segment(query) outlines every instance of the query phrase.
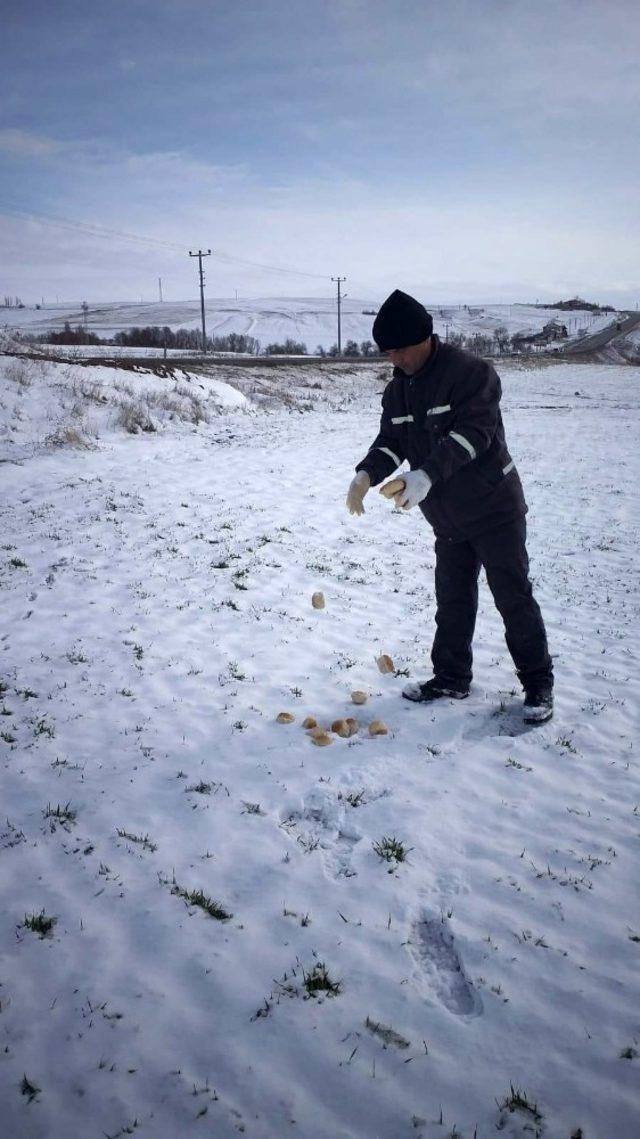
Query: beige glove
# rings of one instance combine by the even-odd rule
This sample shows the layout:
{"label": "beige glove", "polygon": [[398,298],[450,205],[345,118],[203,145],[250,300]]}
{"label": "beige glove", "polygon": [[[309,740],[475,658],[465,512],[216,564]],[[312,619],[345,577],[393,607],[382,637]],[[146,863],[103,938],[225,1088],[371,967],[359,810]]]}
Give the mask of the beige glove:
{"label": "beige glove", "polygon": [[364,498],[371,486],[370,476],[364,471],[359,471],[354,478],[351,483],[347,494],[346,503],[347,508],[352,515],[361,515],[365,513],[363,502]]}

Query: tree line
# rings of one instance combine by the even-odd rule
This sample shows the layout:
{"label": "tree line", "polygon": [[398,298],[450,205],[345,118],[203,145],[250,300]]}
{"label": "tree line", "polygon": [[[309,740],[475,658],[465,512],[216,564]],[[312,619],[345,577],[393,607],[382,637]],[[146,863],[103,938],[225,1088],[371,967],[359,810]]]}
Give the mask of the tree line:
{"label": "tree line", "polygon": [[[92,332],[83,325],[72,326],[67,320],[60,331],[52,331],[39,337],[40,342],[62,345],[113,345],[132,348],[146,348],[200,351],[202,347],[202,335],[197,329],[179,329],[174,331],[168,326],[160,326],[132,327],[118,332],[111,338],[103,338]],[[260,343],[256,338],[232,332],[225,336],[206,337],[207,351],[213,351],[248,354],[260,354]]]}
{"label": "tree line", "polygon": [[[38,342],[56,345],[115,345],[127,348],[143,348],[192,351],[202,351],[202,334],[196,329],[172,329],[167,326],[134,327],[117,332],[111,339],[100,337],[80,323],[73,328],[67,320],[61,330],[53,331],[36,338]],[[263,349],[259,340],[246,334],[232,332],[226,335],[206,337],[207,351],[251,355],[308,355],[307,345],[291,338],[267,344]],[[528,347],[519,333],[511,335],[505,325],[500,325],[490,334],[474,333],[469,335],[459,332],[449,334],[447,342],[452,346],[461,348],[479,356],[492,356],[527,351]],[[370,340],[357,341],[348,339],[339,353],[337,342],[328,347],[317,345],[315,355],[321,358],[375,358],[380,356],[376,345]]]}
{"label": "tree line", "polygon": [[536,304],[536,308],[555,309],[563,311],[578,311],[582,310],[594,313],[612,313],[616,311],[611,305],[601,305],[597,303],[587,301],[579,297],[575,297],[568,300],[561,301],[550,304]]}

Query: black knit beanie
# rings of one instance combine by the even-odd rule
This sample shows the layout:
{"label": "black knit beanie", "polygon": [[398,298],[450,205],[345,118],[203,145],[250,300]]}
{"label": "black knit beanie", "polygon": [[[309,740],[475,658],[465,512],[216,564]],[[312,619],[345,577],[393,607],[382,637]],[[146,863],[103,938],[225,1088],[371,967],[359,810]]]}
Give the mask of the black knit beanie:
{"label": "black knit beanie", "polygon": [[381,351],[403,348],[423,342],[432,334],[433,328],[432,316],[426,310],[423,305],[414,298],[399,290],[395,290],[383,303],[374,321],[372,333],[375,341]]}

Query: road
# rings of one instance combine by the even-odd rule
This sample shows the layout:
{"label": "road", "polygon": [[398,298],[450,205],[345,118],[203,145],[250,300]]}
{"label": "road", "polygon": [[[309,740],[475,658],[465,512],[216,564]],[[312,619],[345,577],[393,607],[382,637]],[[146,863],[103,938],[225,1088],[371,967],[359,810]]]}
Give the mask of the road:
{"label": "road", "polygon": [[625,318],[612,321],[609,325],[595,333],[584,337],[560,349],[560,354],[569,355],[584,354],[600,348],[616,338],[626,335],[640,325],[640,312],[628,313]]}

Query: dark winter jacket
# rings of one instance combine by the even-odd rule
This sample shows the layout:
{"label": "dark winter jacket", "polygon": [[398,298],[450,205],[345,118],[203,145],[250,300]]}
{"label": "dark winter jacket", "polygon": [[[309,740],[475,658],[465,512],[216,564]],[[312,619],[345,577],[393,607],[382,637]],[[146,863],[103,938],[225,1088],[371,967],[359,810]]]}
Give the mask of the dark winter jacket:
{"label": "dark winter jacket", "polygon": [[356,469],[366,471],[375,485],[385,480],[407,459],[411,469],[422,468],[432,481],[432,488],[419,506],[438,537],[456,541],[471,538],[525,513],[527,509],[520,479],[507,449],[500,409],[501,387],[499,378],[492,366],[482,359],[442,343],[435,334],[432,338],[432,352],[424,368],[410,378],[397,368],[383,394],[380,431],[368,453]]}

